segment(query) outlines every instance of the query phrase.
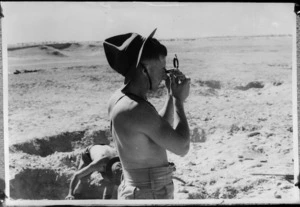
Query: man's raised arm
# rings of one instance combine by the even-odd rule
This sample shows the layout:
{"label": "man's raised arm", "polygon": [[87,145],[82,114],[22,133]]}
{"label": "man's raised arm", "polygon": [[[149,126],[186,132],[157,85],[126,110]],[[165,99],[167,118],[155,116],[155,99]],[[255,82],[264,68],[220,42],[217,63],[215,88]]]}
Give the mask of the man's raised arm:
{"label": "man's raised arm", "polygon": [[171,94],[170,93],[170,86],[171,82],[169,77],[165,80],[165,84],[167,89],[167,98],[165,103],[163,107],[159,112],[160,116],[164,119],[173,127],[174,117],[174,109],[173,98]]}
{"label": "man's raised arm", "polygon": [[189,128],[187,120],[184,109],[184,102],[188,96],[189,94],[190,83],[190,79],[185,79],[180,85],[175,83],[178,81],[173,77],[172,76],[172,81],[171,88],[174,98],[175,113],[174,116],[174,126],[175,130],[179,133],[185,138],[189,140],[190,135]]}
{"label": "man's raised arm", "polygon": [[188,79],[184,80],[181,84],[175,82],[174,77],[173,77],[172,82],[173,82],[172,91],[173,97],[174,95],[175,109],[176,113],[174,114],[175,118],[174,124],[174,128],[151,107],[146,104],[142,104],[137,106],[131,113],[125,112],[119,115],[119,120],[114,124],[127,125],[137,129],[151,139],[156,143],[162,147],[178,155],[183,156],[187,154],[189,150],[190,140],[188,123],[185,116],[183,104],[184,100],[188,97],[189,93],[189,88],[190,80]]}

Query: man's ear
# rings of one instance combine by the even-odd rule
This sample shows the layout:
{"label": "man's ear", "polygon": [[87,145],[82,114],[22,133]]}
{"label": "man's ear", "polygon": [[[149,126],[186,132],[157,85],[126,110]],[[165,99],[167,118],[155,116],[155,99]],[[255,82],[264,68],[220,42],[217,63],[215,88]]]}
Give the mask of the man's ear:
{"label": "man's ear", "polygon": [[146,67],[147,67],[145,64],[141,63],[140,62],[139,66],[143,73],[147,75],[148,72]]}

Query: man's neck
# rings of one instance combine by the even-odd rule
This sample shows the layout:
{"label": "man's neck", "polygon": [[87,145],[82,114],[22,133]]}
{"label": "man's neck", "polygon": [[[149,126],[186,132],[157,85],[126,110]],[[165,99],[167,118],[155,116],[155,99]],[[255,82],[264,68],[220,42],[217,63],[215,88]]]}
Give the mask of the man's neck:
{"label": "man's neck", "polygon": [[147,95],[146,97],[147,91],[148,90],[144,87],[140,85],[135,83],[136,82],[129,82],[128,84],[123,87],[122,92],[127,93],[133,94],[137,96],[146,100],[147,100]]}

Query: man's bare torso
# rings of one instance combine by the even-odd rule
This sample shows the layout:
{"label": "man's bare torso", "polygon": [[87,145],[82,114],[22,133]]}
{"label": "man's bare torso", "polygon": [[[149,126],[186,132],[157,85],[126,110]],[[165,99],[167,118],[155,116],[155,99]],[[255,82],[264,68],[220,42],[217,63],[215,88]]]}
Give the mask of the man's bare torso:
{"label": "man's bare torso", "polygon": [[[132,169],[147,168],[165,166],[168,162],[167,157],[166,150],[157,144],[149,137],[145,134],[138,129],[146,126],[140,126],[136,124],[131,125],[131,124],[137,116],[143,116],[140,109],[144,107],[153,107],[144,100],[140,99],[137,99],[130,95],[126,96],[119,90],[114,93],[109,102],[109,115],[112,122],[112,134],[116,142],[117,148],[122,164],[125,169]],[[153,113],[155,113],[159,116],[155,109],[153,108]],[[148,117],[143,117],[146,119]]]}

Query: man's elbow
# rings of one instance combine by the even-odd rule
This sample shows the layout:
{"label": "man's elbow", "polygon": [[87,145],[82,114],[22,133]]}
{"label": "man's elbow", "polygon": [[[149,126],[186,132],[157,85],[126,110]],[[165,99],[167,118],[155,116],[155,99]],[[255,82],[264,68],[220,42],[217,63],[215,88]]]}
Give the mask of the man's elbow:
{"label": "man's elbow", "polygon": [[188,144],[184,147],[183,146],[182,154],[181,152],[180,156],[183,157],[188,154],[190,147],[190,145]]}
{"label": "man's elbow", "polygon": [[186,155],[189,151],[190,147],[190,134],[188,130],[187,134],[186,134],[184,139],[183,139],[184,141],[181,146],[182,146],[181,149],[182,149],[180,155],[182,157]]}
{"label": "man's elbow", "polygon": [[176,154],[182,157],[183,157],[189,152],[190,146],[190,142],[188,141],[189,142],[185,142],[185,143],[181,145]]}

